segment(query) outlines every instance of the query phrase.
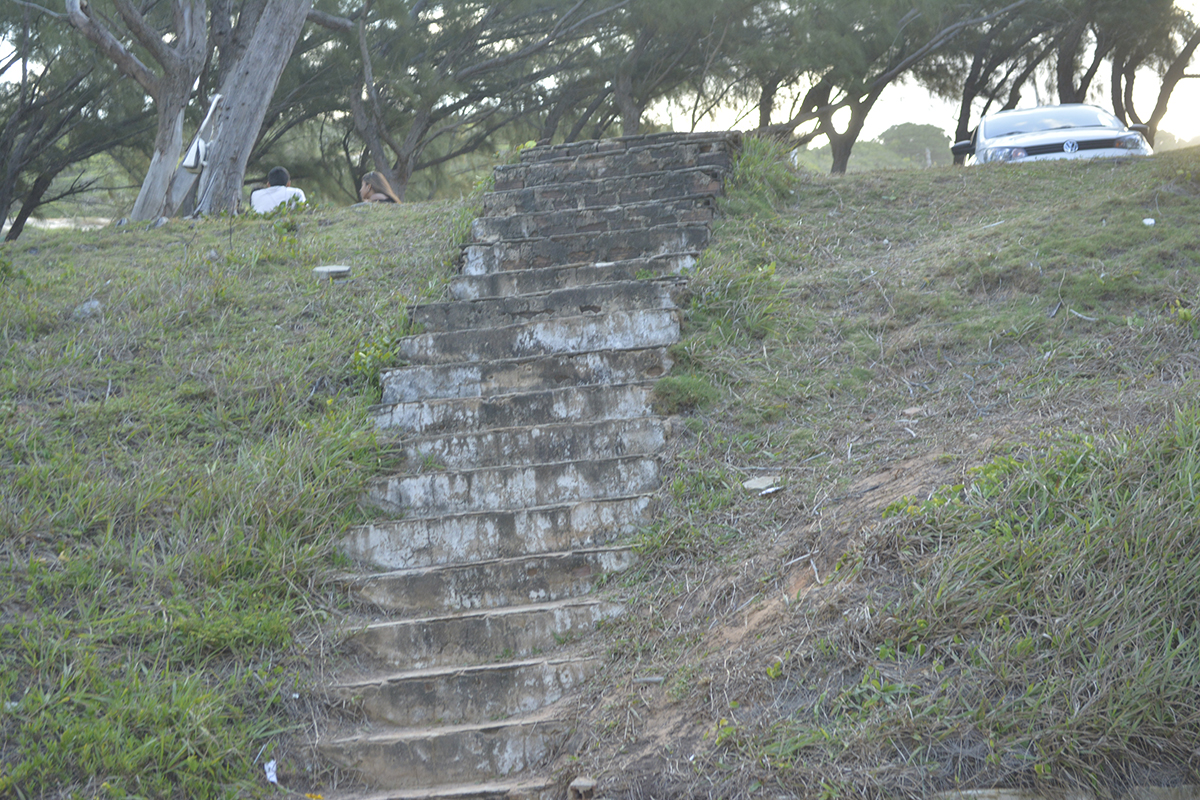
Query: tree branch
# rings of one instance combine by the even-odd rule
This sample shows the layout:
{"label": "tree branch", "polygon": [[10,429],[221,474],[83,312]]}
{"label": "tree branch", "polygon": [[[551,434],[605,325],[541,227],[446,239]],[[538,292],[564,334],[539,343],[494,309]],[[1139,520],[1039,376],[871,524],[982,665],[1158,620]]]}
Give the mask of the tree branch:
{"label": "tree branch", "polygon": [[72,25],[76,28],[114,62],[121,71],[138,82],[149,95],[157,100],[161,90],[160,78],[121,44],[105,26],[82,11],[79,0],[66,0],[67,16]]}

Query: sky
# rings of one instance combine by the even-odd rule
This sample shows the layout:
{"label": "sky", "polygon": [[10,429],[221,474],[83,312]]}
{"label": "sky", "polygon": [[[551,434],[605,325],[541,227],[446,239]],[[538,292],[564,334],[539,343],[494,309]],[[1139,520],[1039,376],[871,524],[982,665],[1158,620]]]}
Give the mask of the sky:
{"label": "sky", "polygon": [[[952,136],[957,126],[958,105],[932,97],[917,84],[897,82],[891,85],[883,92],[868,116],[860,140],[872,140],[894,125],[907,122],[936,125]],[[1185,141],[1200,137],[1200,77],[1181,80],[1171,95],[1167,113],[1159,127]],[[1145,115],[1153,108],[1158,90],[1157,75],[1140,75],[1135,85],[1135,107]],[[700,130],[748,129],[757,125],[756,115],[740,122],[733,113],[725,113],[698,126]],[[1111,103],[1108,98],[1108,83],[1103,70],[1094,83],[1092,102],[1111,111]],[[1176,0],[1176,5],[1190,12],[1200,21],[1200,0]],[[1027,91],[1021,102],[1021,108],[1038,105],[1032,91]],[[1189,70],[1189,74],[1200,74],[1200,57],[1196,57]],[[687,129],[687,121],[676,120],[676,129]],[[824,137],[813,142],[813,146],[824,144]],[[1055,102],[1043,95],[1043,102]]]}

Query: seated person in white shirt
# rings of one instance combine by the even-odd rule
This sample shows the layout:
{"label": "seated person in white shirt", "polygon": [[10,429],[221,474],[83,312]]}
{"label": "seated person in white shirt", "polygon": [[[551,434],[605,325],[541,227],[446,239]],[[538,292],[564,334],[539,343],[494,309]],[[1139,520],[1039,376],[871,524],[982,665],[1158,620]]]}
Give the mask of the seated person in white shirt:
{"label": "seated person in white shirt", "polygon": [[252,211],[263,214],[271,212],[281,205],[286,204],[290,207],[298,203],[303,203],[307,200],[303,191],[290,185],[290,176],[286,168],[277,165],[268,172],[268,187],[253,191],[250,196],[250,203]]}

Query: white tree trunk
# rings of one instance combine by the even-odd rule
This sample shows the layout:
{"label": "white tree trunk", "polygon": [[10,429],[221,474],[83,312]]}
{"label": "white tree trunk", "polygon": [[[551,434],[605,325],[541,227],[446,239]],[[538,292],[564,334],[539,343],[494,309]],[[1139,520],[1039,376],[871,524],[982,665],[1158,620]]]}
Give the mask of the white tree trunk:
{"label": "white tree trunk", "polygon": [[77,0],[66,0],[67,19],[126,75],[137,81],[154,101],[157,109],[158,127],[152,160],[131,214],[133,220],[154,219],[167,212],[166,198],[182,145],[183,115],[193,85],[203,66],[207,49],[207,6],[205,0],[172,0],[173,32],[165,36],[151,26],[129,0],[114,0],[115,7],[130,36],[145,49],[163,72],[157,74],[144,63],[109,29],[107,20]]}
{"label": "white tree trunk", "polygon": [[213,126],[217,133],[209,148],[209,163],[201,178],[197,210],[202,213],[236,212],[241,199],[245,169],[280,77],[301,34],[312,0],[267,0],[248,45],[229,72],[218,91],[225,98]]}
{"label": "white tree trunk", "polygon": [[167,207],[167,194],[176,166],[182,146],[183,134],[184,110],[187,100],[187,92],[180,98],[159,98],[158,129],[150,165],[130,215],[131,220],[144,220],[155,219],[171,212]]}

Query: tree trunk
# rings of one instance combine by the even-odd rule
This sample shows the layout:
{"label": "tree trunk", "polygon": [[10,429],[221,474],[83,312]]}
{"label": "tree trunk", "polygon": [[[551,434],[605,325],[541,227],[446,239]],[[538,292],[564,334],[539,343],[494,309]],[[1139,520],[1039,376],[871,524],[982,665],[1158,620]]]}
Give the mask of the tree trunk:
{"label": "tree trunk", "polygon": [[643,31],[638,37],[631,51],[619,65],[614,86],[614,100],[620,113],[623,135],[628,136],[637,135],[640,131],[640,122],[644,109],[644,102],[640,102],[636,99],[633,83],[634,71],[655,34],[650,31]]}
{"label": "tree trunk", "polygon": [[200,213],[236,212],[240,203],[246,166],[280,77],[301,34],[312,0],[266,0],[248,45],[227,73],[218,92],[225,98],[214,125],[217,134],[209,149],[209,163],[202,176],[197,209]]}
{"label": "tree trunk", "polygon": [[53,174],[42,173],[38,175],[30,189],[26,194],[22,207],[15,218],[5,238],[6,241],[15,241],[20,235],[26,222],[34,209],[38,207],[42,198],[49,189],[54,178]]}
{"label": "tree trunk", "polygon": [[191,88],[185,85],[181,90],[177,87],[164,88],[156,100],[158,125],[151,162],[130,215],[131,220],[151,220],[170,213],[167,204],[168,191],[182,147],[184,114]]}
{"label": "tree trunk", "polygon": [[760,86],[760,96],[758,105],[759,115],[759,121],[758,125],[759,129],[767,129],[771,124],[770,120],[774,110],[776,97],[778,90],[778,81],[774,79],[770,79],[762,82]]}
{"label": "tree trunk", "polygon": [[392,186],[398,198],[404,201],[408,185],[415,171],[416,161],[426,143],[425,137],[432,125],[431,110],[425,106],[416,111],[408,133],[400,146],[392,170],[395,180]]}
{"label": "tree trunk", "polygon": [[821,116],[821,130],[829,139],[833,160],[830,174],[839,175],[845,174],[852,149],[860,134],[870,111],[882,91],[880,86],[861,100],[849,103],[851,117],[845,131],[837,133],[832,124],[832,114],[826,113]]}
{"label": "tree trunk", "polygon": [[149,53],[162,69],[162,75],[156,74],[108,28],[108,23],[89,8],[85,11],[81,0],[67,0],[66,7],[68,20],[124,73],[138,82],[155,103],[159,123],[152,160],[131,214],[133,220],[155,219],[165,212],[167,194],[182,144],[183,113],[193,86],[204,65],[207,46],[207,7],[204,0],[173,0],[172,9],[174,31],[169,44],[127,0],[117,0],[116,5],[120,16],[132,37]]}

